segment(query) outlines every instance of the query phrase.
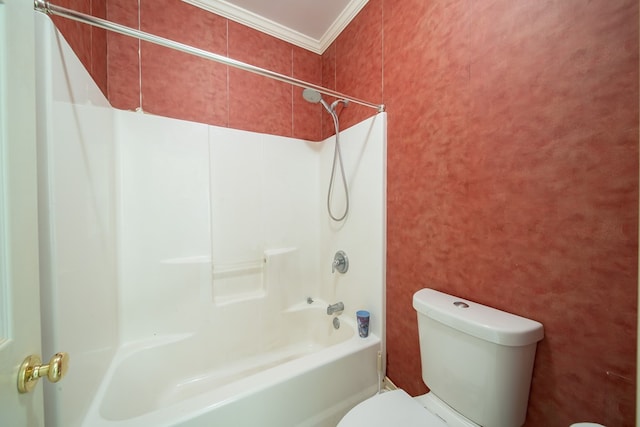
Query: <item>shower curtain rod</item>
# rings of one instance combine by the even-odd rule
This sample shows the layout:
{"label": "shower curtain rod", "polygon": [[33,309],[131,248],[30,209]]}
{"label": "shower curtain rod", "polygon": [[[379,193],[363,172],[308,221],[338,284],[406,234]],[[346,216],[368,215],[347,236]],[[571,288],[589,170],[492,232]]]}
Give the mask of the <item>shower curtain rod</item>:
{"label": "shower curtain rod", "polygon": [[128,27],[106,20],[55,5],[43,0],[34,0],[34,10],[50,15],[55,15],[128,36],[210,60],[273,79],[300,87],[313,89],[323,94],[346,100],[361,105],[376,109],[379,112],[385,112],[385,104],[376,104],[348,96],[332,90],[255,66],[223,56],[168,39]]}

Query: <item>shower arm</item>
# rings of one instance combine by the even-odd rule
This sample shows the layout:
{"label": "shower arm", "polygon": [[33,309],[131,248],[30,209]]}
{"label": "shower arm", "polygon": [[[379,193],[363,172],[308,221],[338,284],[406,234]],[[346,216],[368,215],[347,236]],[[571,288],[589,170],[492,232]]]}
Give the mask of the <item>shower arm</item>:
{"label": "shower arm", "polygon": [[345,95],[341,93],[307,82],[284,75],[223,56],[155,35],[138,30],[103,19],[52,4],[48,1],[40,0],[34,0],[34,9],[45,14],[58,16],[131,37],[152,43],[233,67],[299,87],[304,88],[310,88],[329,96],[345,99],[360,105],[375,109],[379,112],[385,112],[385,105],[372,103]]}

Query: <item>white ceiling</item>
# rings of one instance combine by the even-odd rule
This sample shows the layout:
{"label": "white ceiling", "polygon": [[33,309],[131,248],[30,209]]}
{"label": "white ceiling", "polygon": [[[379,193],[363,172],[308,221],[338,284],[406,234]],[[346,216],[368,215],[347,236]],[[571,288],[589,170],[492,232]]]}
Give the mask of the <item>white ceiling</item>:
{"label": "white ceiling", "polygon": [[319,54],[323,52],[365,5],[369,0],[220,0],[182,0],[245,25]]}

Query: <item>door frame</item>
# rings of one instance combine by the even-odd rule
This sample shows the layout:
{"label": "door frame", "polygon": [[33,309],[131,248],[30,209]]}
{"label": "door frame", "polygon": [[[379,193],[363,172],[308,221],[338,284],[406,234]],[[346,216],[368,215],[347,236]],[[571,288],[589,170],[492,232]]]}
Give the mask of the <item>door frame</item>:
{"label": "door frame", "polygon": [[27,0],[0,0],[0,425],[31,426],[44,426],[43,387],[38,385],[31,393],[20,394],[17,389],[17,377],[19,367],[25,357],[32,354],[41,356],[40,307],[38,250],[36,115],[35,36],[33,3]]}

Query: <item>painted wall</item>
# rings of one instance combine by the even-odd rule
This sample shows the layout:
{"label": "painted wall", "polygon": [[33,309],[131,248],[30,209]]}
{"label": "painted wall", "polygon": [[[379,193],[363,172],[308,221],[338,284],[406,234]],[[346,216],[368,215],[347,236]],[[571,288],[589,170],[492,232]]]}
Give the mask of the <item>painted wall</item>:
{"label": "painted wall", "polygon": [[[310,104],[302,99],[302,89],[235,69],[213,62],[113,33],[109,33],[64,19],[55,17],[56,24],[114,107],[127,110],[142,109],[148,113],[220,126],[318,141],[322,139],[321,128],[322,119],[328,122],[319,105]],[[107,19],[134,28],[242,61],[308,82],[321,84],[321,56],[177,0],[61,0],[55,4]]]}
{"label": "painted wall", "polygon": [[411,305],[412,293],[423,287],[431,287],[541,321],[547,335],[538,348],[527,426],[566,426],[573,422],[588,420],[612,426],[634,426],[636,352],[638,193],[638,4],[634,1],[536,1],[526,0],[392,1],[373,0],[322,58],[335,66],[335,89],[376,100],[381,88],[388,111],[388,188],[387,333],[389,377],[414,395],[426,391],[421,379],[416,320]]}
{"label": "painted wall", "polygon": [[[107,31],[80,23],[59,17],[53,16],[52,18],[56,26],[64,36],[101,91],[106,95],[107,91]],[[107,15],[107,0],[61,0],[51,3],[86,14],[105,19]]]}
{"label": "painted wall", "polygon": [[[412,394],[422,393],[415,313],[411,308],[412,293],[423,287],[431,287],[542,321],[547,336],[538,348],[527,426],[565,426],[584,419],[616,426],[634,425],[636,356],[638,195],[638,3],[631,0],[507,0],[393,1],[372,0],[321,58],[218,17],[205,15],[176,0],[163,0],[171,14],[142,0],[139,16],[142,29],[169,36],[304,79],[375,102],[385,102],[388,113],[388,255],[387,259],[388,375]],[[331,130],[317,107],[301,104],[300,96],[276,84],[159,51],[143,43],[140,62],[136,44],[108,36],[108,90],[110,101],[116,106],[211,123],[312,139]],[[138,22],[137,0],[109,0],[105,12],[109,19]],[[347,127],[371,112],[352,105],[340,117]],[[103,0],[83,1],[100,11]],[[90,65],[101,69],[97,57]],[[102,47],[99,34],[93,38]]]}
{"label": "painted wall", "polygon": [[339,91],[374,100],[381,98],[388,108],[388,203],[387,313],[388,376],[415,395],[426,390],[421,378],[415,315],[411,307],[411,294],[423,287],[431,287],[539,320],[545,325],[546,339],[539,345],[527,425],[563,426],[587,418],[608,425],[634,425],[637,289],[638,151],[638,4],[631,1],[510,1],[388,2],[372,0],[323,56],[323,83]]}

